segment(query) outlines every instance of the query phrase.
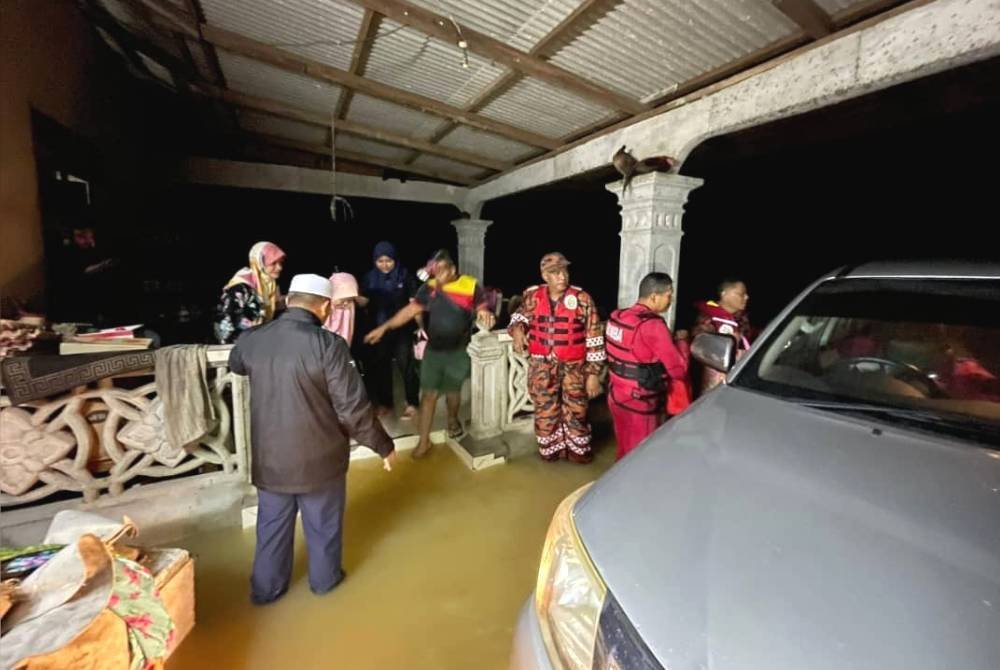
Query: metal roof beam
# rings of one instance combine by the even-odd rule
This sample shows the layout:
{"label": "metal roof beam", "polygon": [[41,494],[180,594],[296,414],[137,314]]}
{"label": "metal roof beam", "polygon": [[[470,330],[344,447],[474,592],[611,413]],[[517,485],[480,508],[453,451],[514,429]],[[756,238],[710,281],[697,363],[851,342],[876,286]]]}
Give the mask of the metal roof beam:
{"label": "metal roof beam", "polygon": [[[363,76],[367,67],[373,45],[383,18],[381,14],[367,10],[363,19],[353,54],[349,72],[355,75]],[[341,95],[335,115],[336,119],[344,119],[347,113],[354,94],[351,90],[347,89]]]}

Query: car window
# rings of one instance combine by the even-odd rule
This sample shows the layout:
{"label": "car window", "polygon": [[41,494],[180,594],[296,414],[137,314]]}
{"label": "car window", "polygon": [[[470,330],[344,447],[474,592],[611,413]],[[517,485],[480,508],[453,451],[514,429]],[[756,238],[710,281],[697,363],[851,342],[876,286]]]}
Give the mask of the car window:
{"label": "car window", "polygon": [[[921,421],[936,428],[969,435],[970,431],[990,442],[1000,429],[1000,282],[992,280],[867,280],[846,278],[828,281],[816,288],[758,349],[734,383],[789,398],[840,406],[882,415],[890,420]],[[965,427],[954,428],[948,419],[966,423]]]}

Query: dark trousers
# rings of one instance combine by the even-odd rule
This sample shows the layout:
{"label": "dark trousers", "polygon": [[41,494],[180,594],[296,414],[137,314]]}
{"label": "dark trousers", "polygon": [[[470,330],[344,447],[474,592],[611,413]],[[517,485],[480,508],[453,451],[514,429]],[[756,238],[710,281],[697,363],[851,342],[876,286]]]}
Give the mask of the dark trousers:
{"label": "dark trousers", "polygon": [[369,392],[375,404],[386,407],[394,407],[393,382],[393,362],[398,369],[404,384],[406,403],[415,406],[419,405],[419,377],[416,360],[413,355],[413,337],[409,330],[388,333],[374,348],[367,373],[369,381]]}
{"label": "dark trousers", "polygon": [[297,512],[301,512],[307,546],[310,586],[314,592],[320,593],[330,590],[342,579],[342,529],[346,495],[346,475],[326,489],[314,493],[293,495],[274,493],[258,489],[257,541],[251,580],[252,595],[258,600],[269,601],[281,596],[289,588],[293,564],[294,538]]}

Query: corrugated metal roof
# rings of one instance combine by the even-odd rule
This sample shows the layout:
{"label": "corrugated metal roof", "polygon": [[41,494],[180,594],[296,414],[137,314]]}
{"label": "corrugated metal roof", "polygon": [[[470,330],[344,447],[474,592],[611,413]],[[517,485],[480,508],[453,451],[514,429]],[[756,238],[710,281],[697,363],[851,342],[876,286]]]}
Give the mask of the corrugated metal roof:
{"label": "corrugated metal roof", "polygon": [[538,149],[528,145],[464,126],[458,126],[438,143],[442,146],[462,150],[482,156],[486,156],[508,161],[515,161],[528,155],[536,153]]}
{"label": "corrugated metal roof", "polygon": [[239,111],[239,122],[241,127],[250,132],[263,133],[320,146],[327,143],[328,131],[322,127],[281,118],[244,109]]}
{"label": "corrugated metal roof", "polygon": [[484,168],[480,167],[472,166],[454,161],[446,158],[424,154],[420,156],[417,160],[413,161],[413,165],[427,169],[461,177],[472,178],[476,177],[484,172]]}
{"label": "corrugated metal roof", "polygon": [[425,139],[430,137],[441,121],[439,117],[430,115],[399,105],[380,100],[361,94],[354,94],[347,115],[348,119],[418,138]]}
{"label": "corrugated metal roof", "polygon": [[610,114],[611,110],[533,79],[525,79],[519,82],[503,95],[486,106],[480,114],[552,137],[561,137],[596,122]]}
{"label": "corrugated metal roof", "polygon": [[341,92],[339,87],[328,85],[311,78],[282,70],[256,61],[219,50],[218,57],[229,88],[233,90],[255,96],[277,100],[294,107],[327,115],[332,115],[336,108]]}
{"label": "corrugated metal roof", "polygon": [[765,0],[628,0],[600,20],[579,38],[556,53],[551,60],[555,64],[608,88],[645,101],[658,97],[679,84],[747,55],[797,31],[797,26]]}
{"label": "corrugated metal roof", "polygon": [[458,106],[465,106],[484,90],[506,73],[506,69],[491,64],[487,59],[469,53],[469,69],[463,68],[463,52],[455,45],[446,44],[409,28],[398,30],[399,24],[386,20],[381,26],[379,38],[374,42],[364,75],[374,80]]}
{"label": "corrugated metal roof", "polygon": [[529,51],[582,3],[582,0],[474,0],[411,0],[412,3],[433,12],[452,17],[462,28],[467,27],[504,42],[519,50]]}
{"label": "corrugated metal roof", "polygon": [[364,9],[354,3],[336,0],[201,0],[207,22],[211,25],[238,33],[278,47],[283,50],[316,60],[341,69],[349,69],[354,47],[364,14]]}
{"label": "corrugated metal roof", "polygon": [[[802,31],[769,0],[609,0],[591,5],[593,25],[577,27],[551,59],[554,64],[610,90],[643,101],[655,99],[684,83]],[[200,0],[209,24],[343,70],[349,69],[366,10],[352,0]],[[368,55],[365,77],[462,108],[468,106],[510,72],[508,68],[472,53],[466,55],[455,45],[384,18]],[[523,51],[531,51],[587,0],[409,0],[419,6],[454,19],[460,28],[478,31]],[[484,116],[549,137],[566,137],[615,116],[618,112],[535,78],[525,76],[478,112]],[[220,64],[230,89],[324,115],[334,112],[344,92],[338,87],[219,50]],[[414,138],[429,139],[446,123],[441,118],[357,93],[346,118]],[[441,145],[515,163],[538,152],[536,148],[460,124],[442,139]],[[153,29],[133,7],[133,0],[95,0],[128,29],[179,57],[181,50],[172,33]],[[316,144],[326,142],[325,128],[244,112],[240,122],[247,129]],[[341,134],[337,142],[343,149],[395,161],[406,160],[412,151]],[[473,178],[481,175],[481,168],[425,154],[414,165]],[[202,76],[214,81],[212,65],[202,48],[189,39],[189,49]],[[831,16],[853,8],[867,0],[816,0]],[[170,76],[156,64],[149,65],[155,76],[168,82]],[[168,0],[184,8],[186,0]]]}
{"label": "corrugated metal roof", "polygon": [[393,161],[402,161],[409,157],[410,151],[405,149],[384,144],[345,134],[337,134],[336,147],[345,151],[351,151],[375,157]]}

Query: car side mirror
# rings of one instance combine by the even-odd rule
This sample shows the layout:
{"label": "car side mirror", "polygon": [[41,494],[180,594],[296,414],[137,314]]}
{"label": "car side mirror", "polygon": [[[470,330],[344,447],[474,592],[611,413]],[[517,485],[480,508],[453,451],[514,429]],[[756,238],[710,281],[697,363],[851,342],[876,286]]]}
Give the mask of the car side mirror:
{"label": "car side mirror", "polygon": [[723,373],[728,373],[735,363],[736,351],[736,341],[728,335],[710,334],[701,334],[696,337],[691,348],[691,352],[695,359],[707,367]]}

